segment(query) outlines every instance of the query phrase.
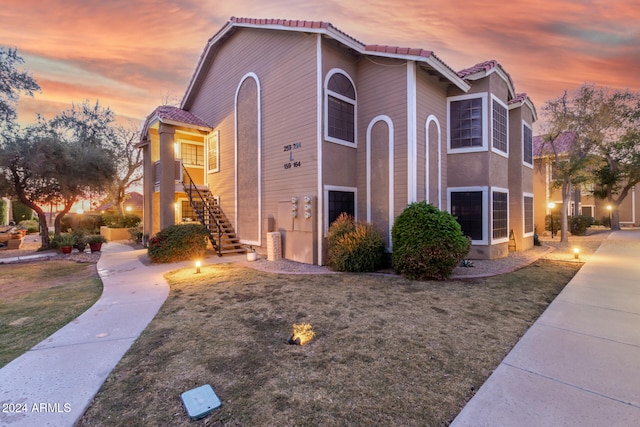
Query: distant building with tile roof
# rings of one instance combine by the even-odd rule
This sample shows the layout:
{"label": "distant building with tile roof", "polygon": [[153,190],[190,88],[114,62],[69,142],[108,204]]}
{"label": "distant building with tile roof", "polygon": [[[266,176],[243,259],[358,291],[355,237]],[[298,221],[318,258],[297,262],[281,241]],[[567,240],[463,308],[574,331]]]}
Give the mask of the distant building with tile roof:
{"label": "distant building with tile roof", "polygon": [[206,44],[179,107],[159,107],[147,117],[140,146],[144,151],[145,233],[152,235],[171,224],[201,221],[211,227],[213,244],[223,253],[238,250],[245,244],[264,249],[270,232],[280,231],[285,258],[308,263],[323,264],[326,256],[326,234],[330,224],[342,211],[374,224],[381,230],[388,249],[392,249],[391,228],[395,219],[410,202],[425,200],[455,215],[472,242],[471,258],[491,259],[506,256],[510,249],[524,250],[533,246],[533,157],[532,124],[537,118],[535,107],[526,94],[516,92],[512,78],[495,59],[456,72],[429,49],[363,43],[327,22],[232,17]]}

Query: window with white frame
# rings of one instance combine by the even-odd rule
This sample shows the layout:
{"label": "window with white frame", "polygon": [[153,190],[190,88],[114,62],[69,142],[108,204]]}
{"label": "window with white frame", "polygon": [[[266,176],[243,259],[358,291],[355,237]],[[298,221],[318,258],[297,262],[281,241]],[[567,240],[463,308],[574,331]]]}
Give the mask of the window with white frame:
{"label": "window with white frame", "polygon": [[211,134],[207,135],[205,138],[207,154],[207,169],[208,173],[219,172],[220,165],[219,152],[219,129]]}
{"label": "window with white frame", "polygon": [[181,150],[180,156],[184,165],[193,166],[204,166],[204,148],[202,145],[183,142],[179,145]]}
{"label": "window with white frame", "polygon": [[484,211],[483,190],[471,191],[462,191],[450,190],[450,212],[456,218],[462,229],[463,234],[470,237],[474,241],[480,242],[485,240],[484,231]]}
{"label": "window with white frame", "polygon": [[524,233],[525,235],[534,233],[534,204],[533,199],[534,201],[533,195],[524,195],[523,199],[524,221]]}
{"label": "window with white frame", "polygon": [[485,146],[484,138],[483,119],[484,118],[483,97],[479,97],[469,98],[465,96],[461,97],[454,97],[449,102],[449,117],[450,141],[449,148],[454,150],[458,149],[481,148]]}
{"label": "window with white frame", "polygon": [[493,135],[492,142],[493,149],[497,150],[504,153],[508,153],[508,119],[507,108],[501,102],[496,99],[492,99],[492,131]]}
{"label": "window with white frame", "polygon": [[355,146],[356,140],[356,94],[355,89],[349,77],[341,71],[336,70],[331,72],[327,82],[325,93],[325,128],[326,140],[349,146]]}
{"label": "window with white frame", "polygon": [[324,214],[325,236],[331,224],[343,213],[345,213],[357,219],[357,208],[356,204],[357,196],[357,189],[353,187],[326,185],[324,188],[324,195],[325,199],[324,206]]}
{"label": "window with white frame", "polygon": [[507,239],[508,237],[508,193],[500,191],[492,191],[492,235],[494,240]]}
{"label": "window with white frame", "polygon": [[532,129],[528,124],[523,122],[523,163],[529,166],[533,167],[533,142]]}

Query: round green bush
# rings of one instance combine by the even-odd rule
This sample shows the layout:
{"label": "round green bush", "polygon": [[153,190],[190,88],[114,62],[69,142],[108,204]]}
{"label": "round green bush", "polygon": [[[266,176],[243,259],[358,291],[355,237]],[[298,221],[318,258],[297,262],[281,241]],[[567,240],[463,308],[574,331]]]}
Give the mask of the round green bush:
{"label": "round green bush", "polygon": [[471,245],[469,239],[463,235],[460,225],[452,215],[445,211],[441,211],[432,205],[423,201],[410,204],[395,220],[392,230],[393,252],[393,266],[395,271],[411,279],[435,279],[440,280],[448,278],[459,263],[468,254]]}
{"label": "round green bush", "polygon": [[334,270],[348,272],[366,272],[375,271],[381,263],[384,251],[384,243],[381,234],[370,224],[357,222],[351,217],[343,213],[331,224],[328,234],[328,254],[327,265]]}
{"label": "round green bush", "polygon": [[155,263],[167,263],[188,260],[195,260],[204,256],[206,249],[206,243],[207,231],[202,225],[196,224],[189,224],[187,225],[176,225],[170,226],[162,230],[149,240],[148,251],[149,258]]}

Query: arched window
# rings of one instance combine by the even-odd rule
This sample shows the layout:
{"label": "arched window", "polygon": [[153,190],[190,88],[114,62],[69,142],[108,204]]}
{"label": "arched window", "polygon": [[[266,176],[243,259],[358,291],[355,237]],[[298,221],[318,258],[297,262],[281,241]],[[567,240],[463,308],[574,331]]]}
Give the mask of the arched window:
{"label": "arched window", "polygon": [[355,146],[356,138],[355,124],[356,108],[356,95],[354,85],[348,76],[340,71],[336,70],[332,70],[328,76],[328,80],[326,84],[325,130],[326,138],[329,141],[351,146]]}

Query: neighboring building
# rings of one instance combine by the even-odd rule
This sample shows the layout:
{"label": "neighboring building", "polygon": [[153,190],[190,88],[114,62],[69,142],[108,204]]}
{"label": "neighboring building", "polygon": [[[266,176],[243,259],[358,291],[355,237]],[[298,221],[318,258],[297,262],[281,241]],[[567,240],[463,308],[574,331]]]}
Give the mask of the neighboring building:
{"label": "neighboring building", "polygon": [[[140,192],[132,191],[134,192],[127,193],[127,198],[124,204],[125,214],[129,215],[134,215],[139,216],[141,219],[143,215],[144,197]],[[95,209],[97,212],[104,213],[114,213],[119,214],[120,212],[118,206],[111,202],[107,202],[99,206]]]}
{"label": "neighboring building", "polygon": [[221,248],[231,250],[242,244],[265,247],[268,231],[282,232],[284,257],[307,263],[323,264],[326,253],[326,233],[330,223],[343,211],[379,226],[389,249],[393,221],[410,202],[425,200],[457,217],[465,233],[474,239],[470,257],[488,259],[506,256],[510,249],[524,250],[533,246],[533,171],[532,124],[536,119],[536,110],[526,94],[517,94],[509,74],[494,60],[456,73],[432,52],[427,50],[363,44],[328,23],[321,22],[233,18],[208,41],[179,108],[161,105],[147,117],[140,146],[144,151],[144,232],[151,235],[172,224],[204,220],[212,229],[230,232]]}
{"label": "neighboring building", "polygon": [[[554,203],[553,214],[559,213],[564,208],[560,188],[554,188],[552,184],[554,179],[553,157],[548,154],[549,149],[543,149],[543,140],[541,136],[534,136],[534,197],[536,202],[535,211],[535,226],[538,233],[542,234],[545,229],[545,217],[553,212],[549,207],[549,203]],[[571,193],[570,205],[566,207],[568,216],[581,215],[589,216],[601,223],[608,223],[610,218],[610,211],[609,207],[614,208],[607,200],[593,198],[593,184],[588,184],[581,188],[576,188]],[[636,213],[640,213],[640,199],[636,198],[635,186],[618,207],[620,226],[636,226],[640,224],[640,219]],[[565,132],[558,136],[554,143],[555,148],[560,156],[567,154],[575,138],[575,133]]]}

